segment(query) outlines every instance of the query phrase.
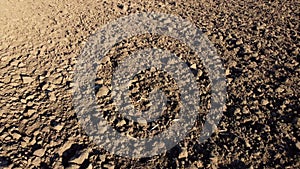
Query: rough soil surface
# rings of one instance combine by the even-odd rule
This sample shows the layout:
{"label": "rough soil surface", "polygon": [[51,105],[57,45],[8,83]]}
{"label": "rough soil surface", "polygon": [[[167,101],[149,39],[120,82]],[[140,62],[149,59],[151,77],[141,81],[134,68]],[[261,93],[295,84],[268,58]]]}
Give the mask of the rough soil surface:
{"label": "rough soil surface", "polygon": [[[300,168],[300,96],[300,58],[299,54],[300,44],[299,26],[300,4],[298,0],[280,1],[240,1],[182,0],[175,1],[165,0],[161,1],[75,0],[36,0],[1,0],[0,5],[0,168],[189,168]],[[217,49],[226,69],[228,95],[224,115],[218,126],[218,131],[206,142],[200,145],[197,141],[198,128],[192,131],[188,137],[166,153],[152,158],[130,159],[110,154],[93,143],[79,125],[72,103],[73,70],[76,60],[89,36],[113,19],[133,13],[151,11],[172,14],[189,20],[205,33]],[[111,58],[127,53],[122,50],[134,50],[139,48],[134,45],[128,45],[133,41],[142,41],[141,38],[151,39],[147,45],[173,49],[172,43],[177,43],[165,37],[150,37],[146,36],[116,45],[110,54]],[[198,80],[208,87],[203,66],[196,64]],[[105,100],[102,95],[109,92],[109,87],[104,87],[103,82],[99,82],[102,87],[97,92],[99,104]],[[180,46],[176,51],[191,59],[184,46]],[[114,123],[120,131],[127,122],[120,120]],[[164,130],[164,126],[159,126],[152,134]],[[142,137],[148,133],[130,133]],[[139,107],[146,110],[147,101]],[[138,101],[138,96],[133,98],[133,102]],[[151,70],[141,74],[151,74]],[[113,60],[106,64],[112,66]],[[139,78],[138,82],[143,82],[143,78]],[[174,88],[164,90],[176,90],[176,84]],[[190,64],[198,61],[189,60]],[[140,126],[132,124],[134,128]],[[123,48],[118,50],[118,45]]]}

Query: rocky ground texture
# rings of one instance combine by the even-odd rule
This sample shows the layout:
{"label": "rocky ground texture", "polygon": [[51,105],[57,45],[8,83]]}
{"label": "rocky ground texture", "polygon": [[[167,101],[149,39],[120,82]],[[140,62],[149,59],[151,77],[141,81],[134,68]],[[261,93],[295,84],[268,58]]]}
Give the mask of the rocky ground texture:
{"label": "rocky ground texture", "polygon": [[[0,2],[0,168],[300,168],[300,96],[300,58],[299,54],[300,44],[299,26],[300,4],[298,0],[276,1],[248,1],[176,0],[147,1],[107,0],[51,0],[47,1],[37,0],[12,0]],[[151,158],[133,159],[116,156],[96,146],[82,129],[72,106],[72,89],[75,63],[90,35],[97,32],[103,25],[119,17],[138,12],[152,12],[166,13],[182,17],[192,22],[203,31],[216,48],[225,65],[228,92],[226,110],[218,126],[218,131],[206,142],[201,144],[197,142],[197,130],[190,133],[188,137],[166,153]],[[167,49],[169,40],[165,37],[149,37],[145,35],[144,39],[149,38],[150,45],[161,45]],[[105,87],[101,81],[102,86],[97,93],[99,103],[103,102],[101,96],[109,92],[109,87]],[[194,67],[192,63],[191,68],[198,68],[199,81],[207,86],[205,77],[201,78],[202,66]],[[121,50],[130,50],[125,47],[136,49],[137,43],[129,45],[131,41],[121,46]],[[127,121],[121,121],[115,124],[120,131]],[[113,58],[115,53],[120,54],[117,44],[110,56]],[[134,136],[141,136],[144,134],[136,132]],[[155,131],[163,130],[162,126]]]}

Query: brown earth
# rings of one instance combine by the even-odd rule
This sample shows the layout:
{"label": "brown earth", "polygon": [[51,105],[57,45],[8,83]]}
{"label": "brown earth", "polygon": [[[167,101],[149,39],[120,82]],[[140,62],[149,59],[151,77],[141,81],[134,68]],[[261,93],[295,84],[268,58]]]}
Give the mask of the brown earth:
{"label": "brown earth", "polygon": [[[139,1],[60,0],[38,1],[28,0],[0,1],[0,148],[0,168],[189,168],[300,168],[300,101],[299,30],[300,2],[295,0],[285,1],[213,1],[209,0],[151,1]],[[150,11],[172,14],[189,20],[205,33],[216,48],[225,65],[228,94],[225,113],[218,126],[218,130],[207,142],[200,144],[193,138],[181,142],[171,150],[164,154],[150,158],[132,159],[116,156],[96,146],[80,127],[72,103],[73,70],[76,60],[89,36],[114,19],[133,13]],[[196,138],[198,133],[191,133]]]}

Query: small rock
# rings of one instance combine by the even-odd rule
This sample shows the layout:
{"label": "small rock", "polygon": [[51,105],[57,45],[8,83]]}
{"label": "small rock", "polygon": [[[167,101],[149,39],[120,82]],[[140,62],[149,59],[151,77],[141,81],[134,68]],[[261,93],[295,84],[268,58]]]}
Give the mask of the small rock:
{"label": "small rock", "polygon": [[49,86],[49,84],[47,82],[46,84],[42,86],[42,90],[46,90]]}
{"label": "small rock", "polygon": [[89,155],[88,151],[86,151],[83,153],[77,158],[69,162],[71,162],[77,164],[82,164],[84,161],[85,160],[87,159]]}
{"label": "small rock", "polygon": [[194,69],[198,69],[197,68],[196,64],[194,64],[190,66],[190,68]]}
{"label": "small rock", "polygon": [[104,86],[100,88],[97,94],[98,97],[106,96],[109,92],[109,91],[108,87]]}
{"label": "small rock", "polygon": [[137,121],[141,126],[146,126],[147,124],[147,120],[143,118],[138,118]]}
{"label": "small rock", "polygon": [[32,161],[32,164],[37,167],[38,166],[40,166],[41,162],[41,158],[36,157],[36,159],[35,157]]}
{"label": "small rock", "polygon": [[28,145],[26,142],[22,141],[20,145],[21,145],[22,148],[26,148]]}
{"label": "small rock", "polygon": [[67,142],[60,148],[59,152],[58,152],[61,157],[63,153],[64,152],[69,149],[72,145],[72,143],[73,142],[69,141]]}
{"label": "small rock", "polygon": [[203,168],[203,163],[200,161],[196,161],[195,165],[196,165],[197,168]]}
{"label": "small rock", "polygon": [[197,75],[199,77],[201,77],[203,75],[203,71],[199,69]]}
{"label": "small rock", "polygon": [[242,39],[240,39],[236,41],[236,45],[240,45],[244,43],[243,42]]}
{"label": "small rock", "polygon": [[57,85],[62,84],[63,78],[61,75],[60,77],[59,77],[54,80],[53,79],[53,84]]}
{"label": "small rock", "polygon": [[26,97],[27,102],[29,100],[31,100],[35,98],[35,95],[33,94]]}
{"label": "small rock", "polygon": [[281,87],[278,87],[276,90],[277,93],[281,93],[285,90]]}
{"label": "small rock", "polygon": [[49,101],[56,101],[56,98],[55,93],[52,92],[48,95],[50,95],[49,99],[51,100]]}
{"label": "small rock", "polygon": [[29,117],[33,115],[35,112],[35,110],[31,109],[29,110],[28,110],[27,114]]}
{"label": "small rock", "polygon": [[227,69],[226,68],[225,75],[230,75],[230,71],[231,70]]}
{"label": "small rock", "polygon": [[55,130],[59,132],[60,131],[62,130],[63,126],[64,125],[58,125],[54,127]]}
{"label": "small rock", "polygon": [[12,136],[14,139],[19,140],[21,137],[21,135],[17,133],[13,133]]}
{"label": "small rock", "polygon": [[26,103],[27,103],[26,99],[21,99],[21,101],[20,99],[21,103],[25,104]]}
{"label": "small rock", "polygon": [[23,76],[21,77],[24,84],[25,83],[30,83],[34,81],[35,80],[31,77],[27,76]]}
{"label": "small rock", "polygon": [[126,124],[126,121],[124,120],[120,120],[122,121],[118,122],[116,126],[118,127],[122,126]]}
{"label": "small rock", "polygon": [[45,149],[39,149],[37,150],[32,154],[39,157],[42,157],[45,153]]}
{"label": "small rock", "polygon": [[251,145],[250,145],[248,140],[245,140],[245,143],[246,147],[251,147]]}
{"label": "small rock", "polygon": [[26,64],[21,62],[18,64],[18,66],[19,68],[27,66],[26,65]]}
{"label": "small rock", "polygon": [[100,155],[100,161],[104,162],[106,159],[106,155]]}
{"label": "small rock", "polygon": [[28,103],[26,105],[29,107],[33,106],[35,104],[31,101],[28,101]]}
{"label": "small rock", "polygon": [[11,81],[11,77],[9,76],[8,76],[4,78],[3,83],[7,84],[8,83]]}
{"label": "small rock", "polygon": [[179,159],[183,158],[187,158],[188,156],[188,151],[186,149],[182,149],[182,151],[179,155]]}
{"label": "small rock", "polygon": [[114,169],[115,167],[113,165],[109,164],[104,164],[103,167],[109,169]]}
{"label": "small rock", "polygon": [[297,141],[296,146],[300,151],[300,142],[298,142]]}
{"label": "small rock", "polygon": [[269,102],[269,101],[264,99],[262,101],[262,105],[264,106],[270,103]]}
{"label": "small rock", "polygon": [[80,165],[75,164],[71,164],[71,165],[66,168],[68,169],[80,169]]}

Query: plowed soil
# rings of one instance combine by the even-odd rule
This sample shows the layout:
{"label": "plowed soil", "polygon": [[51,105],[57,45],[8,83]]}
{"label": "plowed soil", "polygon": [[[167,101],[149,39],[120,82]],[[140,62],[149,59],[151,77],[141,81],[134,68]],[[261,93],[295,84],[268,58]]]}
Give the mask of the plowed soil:
{"label": "plowed soil", "polygon": [[[300,168],[300,65],[300,34],[300,4],[298,0],[276,1],[247,1],[177,0],[145,1],[111,0],[47,0],[1,0],[0,5],[0,168],[136,168]],[[80,126],[72,104],[72,89],[75,63],[90,35],[95,33],[104,25],[117,18],[138,12],[157,12],[171,14],[189,20],[202,30],[215,47],[225,66],[227,83],[227,94],[226,109],[215,133],[204,143],[197,143],[197,134],[190,133],[193,137],[183,141],[166,153],[149,158],[133,159],[118,156],[97,147]]]}

